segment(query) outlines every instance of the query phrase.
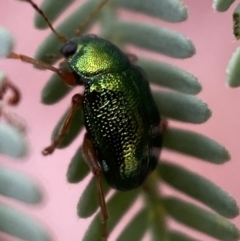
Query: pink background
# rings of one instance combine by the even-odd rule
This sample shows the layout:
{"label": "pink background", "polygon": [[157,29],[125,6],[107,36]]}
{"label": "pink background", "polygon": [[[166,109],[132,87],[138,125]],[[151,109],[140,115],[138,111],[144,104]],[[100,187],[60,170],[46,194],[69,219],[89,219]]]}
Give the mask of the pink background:
{"label": "pink background", "polygon": [[[197,96],[207,102],[213,113],[212,117],[207,123],[200,125],[188,125],[170,122],[171,126],[180,126],[206,135],[224,145],[229,151],[232,157],[231,161],[221,166],[214,165],[187,157],[163,151],[162,157],[175,162],[210,179],[232,195],[240,204],[239,182],[240,158],[239,145],[240,123],[239,93],[240,89],[231,89],[225,86],[226,68],[227,64],[232,54],[239,45],[234,39],[232,33],[232,17],[233,7],[225,13],[216,13],[211,6],[211,1],[200,1],[184,0],[189,9],[189,20],[181,24],[171,24],[149,18],[144,21],[150,23],[154,21],[161,26],[166,26],[181,32],[190,38],[195,44],[197,51],[195,56],[189,59],[181,60],[175,60],[156,54],[151,55],[154,59],[163,60],[181,67],[197,76],[203,87],[203,91]],[[53,156],[43,157],[40,151],[49,143],[52,129],[59,118],[70,104],[70,95],[59,103],[53,106],[45,106],[40,103],[40,96],[41,90],[51,73],[47,71],[38,71],[29,65],[10,60],[0,60],[0,70],[4,71],[8,76],[21,90],[23,98],[16,111],[28,122],[28,138],[30,145],[30,154],[23,162],[1,157],[0,162],[1,164],[23,172],[33,177],[42,184],[46,196],[42,207],[30,207],[11,200],[5,200],[22,210],[30,210],[31,214],[37,217],[50,227],[55,240],[81,240],[88,223],[91,219],[85,220],[79,219],[76,214],[76,205],[85,185],[87,180],[78,185],[71,185],[66,182],[66,171],[70,159],[81,142],[80,137],[67,149],[56,151]],[[33,28],[32,22],[34,11],[30,6],[19,1],[10,0],[0,2],[0,24],[12,31],[16,40],[16,46],[15,51],[26,55],[33,56],[38,44],[42,41],[49,31],[38,31]],[[192,233],[198,238],[207,241],[215,240],[178,226],[174,226],[178,229]],[[240,228],[240,217],[232,221]],[[166,189],[166,193],[175,193],[173,191]],[[6,235],[6,240],[15,240]],[[133,54],[140,55],[134,49]],[[115,240],[113,235],[109,240]],[[127,19],[132,15],[126,14]],[[113,233],[118,234],[119,230]]]}

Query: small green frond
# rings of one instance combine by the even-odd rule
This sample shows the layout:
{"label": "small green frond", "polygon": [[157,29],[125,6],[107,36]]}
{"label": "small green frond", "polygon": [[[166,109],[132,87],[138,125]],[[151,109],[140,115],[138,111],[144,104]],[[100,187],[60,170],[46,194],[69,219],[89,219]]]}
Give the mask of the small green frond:
{"label": "small green frond", "polygon": [[210,117],[211,116],[211,112],[206,103],[205,103],[200,99],[194,96],[190,95],[188,95],[176,92],[157,91],[153,91],[153,96],[160,112],[163,116],[180,121],[188,123],[203,123],[207,121]]}
{"label": "small green frond", "polygon": [[179,222],[192,228],[202,232],[219,240],[226,241],[237,241],[240,237],[240,233],[236,226],[230,222],[226,219],[218,215],[211,212],[207,211],[188,202],[186,202],[176,198],[165,198],[163,203],[168,213],[175,219]]}
{"label": "small green frond", "polygon": [[26,203],[31,204],[39,203],[42,199],[42,194],[40,191],[38,186],[31,179],[20,173],[4,167],[0,167],[0,194]]}
{"label": "small green frond", "polygon": [[228,152],[225,148],[215,141],[207,137],[200,134],[185,130],[174,128],[168,128],[164,135],[164,141],[163,143],[164,147],[172,150],[198,158],[202,159],[202,160],[218,164],[224,163],[230,159],[230,156]]}
{"label": "small green frond", "polygon": [[171,241],[198,241],[200,240],[194,239],[179,232],[173,231],[172,231],[168,233],[168,240]]}
{"label": "small green frond", "polygon": [[71,160],[67,171],[67,178],[68,182],[72,183],[76,183],[79,182],[86,177],[89,172],[90,171],[88,166],[84,160],[82,153],[82,146],[80,146]]}
{"label": "small green frond", "polygon": [[129,240],[130,237],[132,241],[138,240],[141,240],[144,235],[147,231],[148,223],[147,225],[148,213],[146,209],[142,209],[134,216],[132,220],[131,219],[125,228],[117,239],[117,241],[124,241]]}
{"label": "small green frond", "polygon": [[[63,12],[67,9],[67,7],[71,5],[75,0],[67,0],[69,1],[61,0],[45,0],[47,1],[43,1],[43,2],[40,6],[41,9],[45,14],[48,18],[51,23],[53,23],[55,19],[57,19],[61,14]],[[44,29],[48,27],[48,26],[45,21],[40,14],[36,12],[35,15],[34,19],[35,27],[40,29]]]}
{"label": "small green frond", "polygon": [[178,190],[203,203],[215,211],[224,216],[228,218],[232,218],[236,217],[239,213],[239,209],[237,204],[235,200],[231,196],[209,180],[195,173],[189,171],[177,165],[165,162],[161,162],[157,170],[158,170],[160,176],[164,181],[172,186]]}
{"label": "small green frond", "polygon": [[213,0],[213,8],[218,11],[221,12],[227,11],[231,5],[235,0]]}
{"label": "small green frond", "polygon": [[10,125],[4,123],[0,123],[0,154],[2,154],[17,158],[25,156],[27,151],[27,144],[24,135],[16,128]]}
{"label": "small green frond", "polygon": [[4,204],[0,203],[0,231],[7,233],[20,238],[27,241],[48,241],[52,240],[48,234],[46,232],[45,228],[32,218],[17,210]]}
{"label": "small green frond", "polygon": [[121,40],[125,44],[132,44],[141,48],[152,51],[172,57],[182,59],[192,57],[195,53],[195,49],[194,45],[189,38],[175,31],[165,28],[159,27],[158,25],[139,23],[118,21],[114,27],[115,31],[111,34],[116,34]]}
{"label": "small green frond", "polygon": [[67,95],[72,89],[65,84],[64,84],[60,77],[56,74],[53,74],[42,90],[41,99],[42,104],[51,105],[56,103]]}
{"label": "small green frond", "polygon": [[151,1],[150,5],[149,2],[145,1],[131,0],[132,1],[124,0],[113,0],[113,2],[119,6],[126,8],[135,12],[140,12],[150,16],[165,20],[169,22],[181,22],[187,19],[188,15],[187,10],[187,8],[182,1],[176,0],[160,0],[162,1],[155,0]]}
{"label": "small green frond", "polygon": [[14,39],[11,33],[6,29],[2,27],[0,27],[0,47],[1,45],[0,52],[0,58],[4,58],[8,56],[12,50],[14,46]]}
{"label": "small green frond", "polygon": [[150,82],[155,84],[158,85],[172,89],[183,93],[188,94],[194,95],[199,93],[200,92],[202,88],[196,77],[184,70],[172,65],[162,62],[153,61],[153,60],[140,57],[139,57],[137,61],[137,65],[139,65],[145,71]]}
{"label": "small green frond", "polygon": [[233,54],[228,64],[227,69],[227,84],[231,87],[236,87],[240,86],[240,77],[239,79],[240,73],[240,68],[239,70],[240,62],[240,48],[239,46]]}

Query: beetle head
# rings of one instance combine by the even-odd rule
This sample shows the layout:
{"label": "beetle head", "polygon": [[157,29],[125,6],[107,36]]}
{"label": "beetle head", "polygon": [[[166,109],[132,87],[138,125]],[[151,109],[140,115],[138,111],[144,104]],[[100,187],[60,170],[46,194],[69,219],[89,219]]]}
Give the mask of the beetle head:
{"label": "beetle head", "polygon": [[108,41],[100,38],[94,35],[83,35],[83,36],[72,39],[65,44],[63,46],[60,51],[67,59],[68,63],[70,67],[74,72],[82,77],[88,78],[99,74],[111,72],[118,72],[126,69],[130,64],[129,60],[123,52],[117,47]]}

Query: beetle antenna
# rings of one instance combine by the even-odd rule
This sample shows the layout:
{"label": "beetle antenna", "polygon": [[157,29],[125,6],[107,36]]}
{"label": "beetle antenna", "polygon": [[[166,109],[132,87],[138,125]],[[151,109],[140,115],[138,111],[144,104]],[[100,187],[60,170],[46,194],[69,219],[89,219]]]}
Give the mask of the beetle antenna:
{"label": "beetle antenna", "polygon": [[58,39],[64,43],[68,42],[67,41],[67,39],[62,35],[56,31],[53,27],[51,23],[47,17],[41,9],[31,0],[24,0],[31,4],[34,9],[42,16],[50,28],[55,34],[58,38]]}
{"label": "beetle antenna", "polygon": [[73,73],[69,71],[65,71],[60,69],[55,68],[55,67],[41,61],[27,56],[26,55],[18,54],[14,52],[11,52],[7,58],[20,60],[24,62],[32,64],[42,68],[50,70],[56,73],[64,82],[66,84],[70,86],[75,86],[76,84],[76,77]]}
{"label": "beetle antenna", "polygon": [[109,0],[103,0],[95,9],[92,13],[90,13],[87,17],[80,25],[76,30],[76,36],[78,36],[82,34],[83,30],[83,29],[92,19],[103,7]]}

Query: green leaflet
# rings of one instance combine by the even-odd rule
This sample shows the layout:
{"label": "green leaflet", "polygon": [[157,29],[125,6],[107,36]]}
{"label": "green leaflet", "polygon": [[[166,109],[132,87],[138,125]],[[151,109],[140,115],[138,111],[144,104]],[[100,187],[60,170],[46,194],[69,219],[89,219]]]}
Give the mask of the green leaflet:
{"label": "green leaflet", "polygon": [[76,183],[79,182],[84,179],[89,172],[90,170],[88,166],[84,160],[82,153],[82,146],[80,146],[71,160],[67,171],[67,178],[68,182],[72,183]]}
{"label": "green leaflet", "polygon": [[42,225],[41,225],[32,218],[17,210],[4,204],[0,204],[0,230],[4,232],[28,241],[48,241],[52,240],[48,234],[46,232]]}
{"label": "green leaflet", "polygon": [[227,11],[228,9],[235,0],[213,0],[213,8],[218,11],[221,12]]}
{"label": "green leaflet", "polygon": [[60,77],[56,74],[53,74],[42,90],[41,98],[41,102],[48,105],[54,104],[60,100],[64,97],[70,92],[72,88],[69,87],[65,84],[63,82]]}
{"label": "green leaflet", "polygon": [[209,235],[219,240],[226,241],[235,241],[240,239],[240,233],[236,226],[230,222],[226,219],[220,216],[205,210],[194,205],[176,198],[164,198],[164,205],[168,213],[175,219],[179,222]]}
{"label": "green leaflet", "polygon": [[[47,0],[42,3],[40,7],[45,14],[48,18],[51,23],[53,23],[55,19],[56,19],[60,16],[62,12],[64,12],[70,4],[76,0],[67,0],[69,1],[61,0]],[[41,29],[47,28],[48,26],[42,17],[43,16],[39,15],[36,11],[34,20],[35,24],[35,27]]]}
{"label": "green leaflet", "polygon": [[215,211],[224,216],[228,218],[232,218],[236,217],[239,213],[239,209],[237,204],[235,200],[231,196],[209,180],[195,173],[191,172],[187,170],[182,167],[169,163],[165,162],[161,162],[157,169],[161,178],[166,182],[178,190],[186,194],[203,203]]}
{"label": "green leaflet", "polygon": [[140,23],[142,24],[131,22],[122,21],[116,23],[115,30],[112,34],[116,34],[124,43],[136,45],[136,46],[152,51],[158,52],[165,55],[176,58],[182,59],[192,57],[195,53],[195,48],[193,44],[190,39],[183,35],[175,31],[164,28],[151,24],[146,24]]}
{"label": "green leaflet", "polygon": [[4,154],[9,156],[18,158],[23,156],[26,155],[27,151],[27,144],[24,135],[19,130],[14,127],[4,123],[0,123],[0,140],[3,140],[1,141],[0,142],[0,154]]}
{"label": "green leaflet", "polygon": [[238,69],[240,62],[240,48],[239,46],[233,54],[228,64],[227,69],[227,84],[231,87],[239,87],[240,85],[240,79],[239,81],[240,72],[239,67]]}
{"label": "green leaflet", "polygon": [[140,12],[150,16],[159,18],[169,22],[181,22],[187,19],[188,16],[187,9],[186,5],[182,2],[178,0],[163,0],[159,1],[157,0],[143,1],[139,2],[138,0],[134,0],[130,1],[126,0],[113,0],[114,3],[122,7],[126,8],[135,12]]}
{"label": "green leaflet", "polygon": [[0,27],[0,47],[1,45],[0,54],[0,58],[4,58],[8,56],[12,50],[14,46],[14,39],[11,33],[6,29],[2,27]]}
{"label": "green leaflet", "polygon": [[129,240],[130,237],[132,241],[136,241],[141,240],[147,230],[147,226],[148,214],[146,209],[143,209],[139,211],[127,225],[120,235],[117,239],[117,241],[124,241]]}
{"label": "green leaflet", "polygon": [[205,103],[200,99],[194,96],[190,95],[183,94],[175,92],[157,91],[153,91],[153,96],[159,110],[162,116],[180,121],[181,121],[189,123],[203,123],[209,119],[211,115],[211,112],[206,103]]}
{"label": "green leaflet", "polygon": [[200,134],[185,130],[174,128],[168,128],[164,135],[163,146],[174,151],[180,152],[188,155],[202,159],[202,160],[218,164],[224,163],[230,159],[230,156],[228,152],[225,148],[215,141],[207,137]]}
{"label": "green leaflet", "polygon": [[24,202],[30,204],[34,204],[39,203],[42,199],[42,193],[41,193],[39,188],[31,179],[20,173],[4,167],[0,167],[0,194],[9,197],[13,198],[22,202]]}
{"label": "green leaflet", "polygon": [[199,93],[200,92],[202,88],[196,77],[184,70],[172,65],[163,62],[159,62],[151,60],[146,58],[138,57],[137,64],[138,65],[146,72],[148,80],[152,83],[172,89],[186,94],[190,94],[194,95]]}
{"label": "green leaflet", "polygon": [[168,237],[169,241],[199,241],[199,240],[191,238],[192,237],[188,237],[188,236],[183,234],[179,232],[173,231],[172,231],[168,233]]}

